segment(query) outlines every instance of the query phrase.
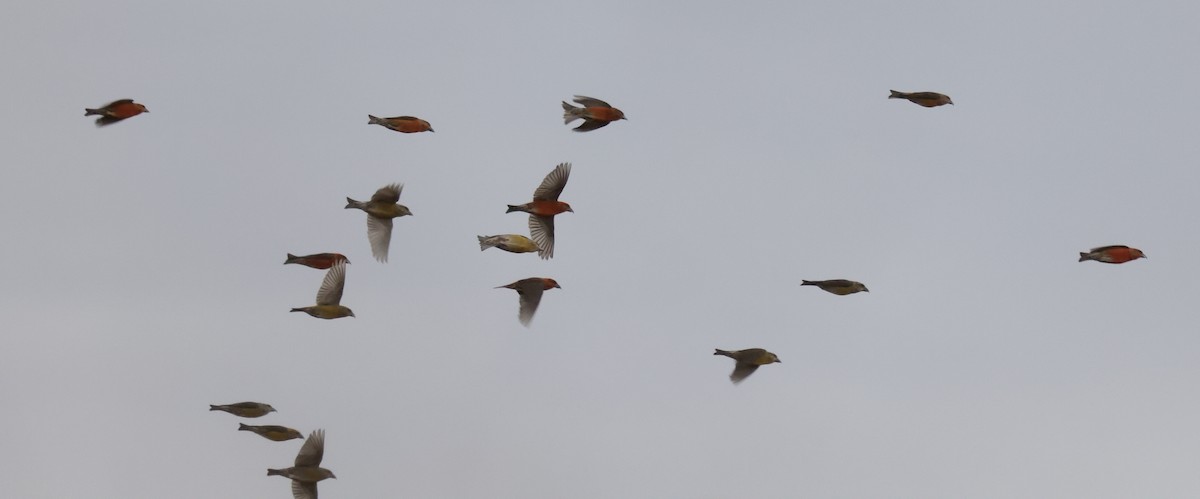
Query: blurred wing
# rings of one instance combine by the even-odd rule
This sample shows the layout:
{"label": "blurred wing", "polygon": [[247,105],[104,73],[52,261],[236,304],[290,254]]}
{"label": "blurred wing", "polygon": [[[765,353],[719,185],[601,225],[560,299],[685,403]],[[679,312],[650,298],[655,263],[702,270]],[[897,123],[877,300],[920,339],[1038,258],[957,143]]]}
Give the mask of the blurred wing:
{"label": "blurred wing", "polygon": [[317,294],[316,305],[338,305],[343,294],[345,278],[345,262],[339,262],[330,267]]}
{"label": "blurred wing", "polygon": [[1113,245],[1109,246],[1106,246],[1094,248],[1089,251],[1089,253],[1106,252],[1115,249],[1128,249],[1128,246],[1122,245]]}
{"label": "blurred wing", "polygon": [[540,280],[532,279],[520,283],[517,288],[520,297],[519,320],[525,326],[529,325],[536,311],[541,299],[543,292],[543,285]]}
{"label": "blurred wing", "polygon": [[294,480],[292,480],[292,492],[295,499],[318,499],[317,487],[317,483],[306,483]]}
{"label": "blurred wing", "polygon": [[110,110],[109,109],[119,105],[128,105],[134,103],[133,99],[121,99],[112,102],[100,109],[106,110]]}
{"label": "blurred wing", "polygon": [[121,118],[113,117],[105,115],[98,118],[95,122],[96,126],[101,127],[113,124],[123,120],[126,118]]}
{"label": "blurred wing", "polygon": [[387,262],[393,223],[392,219],[382,219],[368,215],[367,219],[368,231],[368,236],[372,250],[373,256],[380,262]]}
{"label": "blurred wing", "polygon": [[[320,465],[323,456],[324,446],[324,433],[323,428],[312,432],[309,437],[304,443],[295,460],[295,466],[302,466],[315,467]],[[315,488],[312,497],[316,497]]]}
{"label": "blurred wing", "polygon": [[730,376],[731,381],[736,384],[740,382],[757,370],[759,366],[751,364],[740,362],[737,362],[733,371]]}
{"label": "blurred wing", "polygon": [[529,226],[531,238],[537,246],[539,255],[543,259],[549,259],[553,257],[554,245],[554,221],[553,217],[543,217],[531,214],[529,217]]}
{"label": "blurred wing", "polygon": [[589,97],[584,96],[576,95],[573,101],[585,107],[601,107],[610,108],[613,107],[606,102],[601,100]]}
{"label": "blurred wing", "polygon": [[572,130],[578,132],[584,132],[594,130],[605,126],[611,122],[606,121],[596,120],[585,120],[582,124]]}
{"label": "blurred wing", "polygon": [[372,197],[371,202],[394,204],[398,202],[400,197],[403,186],[403,184],[390,184],[376,191]]}
{"label": "blurred wing", "polygon": [[546,176],[541,184],[535,191],[533,197],[534,200],[557,200],[568,180],[571,169],[571,163],[561,163],[551,172]]}

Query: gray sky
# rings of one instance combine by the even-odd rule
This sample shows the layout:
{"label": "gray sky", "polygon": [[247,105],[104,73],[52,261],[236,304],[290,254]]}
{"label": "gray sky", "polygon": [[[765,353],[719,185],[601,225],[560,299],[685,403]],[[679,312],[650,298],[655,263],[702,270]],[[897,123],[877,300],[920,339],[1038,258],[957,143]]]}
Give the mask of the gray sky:
{"label": "gray sky", "polygon": [[[0,18],[0,63],[9,104],[0,151],[4,332],[0,337],[1,497],[29,498],[289,498],[289,485],[264,470],[291,464],[300,442],[275,443],[236,429],[239,419],[206,406],[250,400],[272,403],[279,413],[245,422],[327,430],[325,462],[340,478],[320,484],[321,497],[513,498],[1100,498],[1200,496],[1200,383],[1195,228],[1200,80],[1192,54],[1200,42],[1200,7],[1186,2],[885,2],[790,6],[721,2],[489,3],[104,2],[14,2]],[[526,218],[503,207],[526,201],[546,173],[563,160],[574,163],[553,261],[477,248],[475,235],[526,233]],[[344,252],[351,260],[344,299],[359,317],[324,322],[287,309],[311,304],[324,272],[282,263],[285,253]],[[363,213],[342,207],[393,181],[406,183],[401,201],[416,214],[396,221],[389,264],[371,260]],[[583,135],[562,126],[560,103],[576,93],[606,99],[630,119]],[[530,330],[518,324],[515,292],[491,288],[530,276],[554,277],[564,288],[547,292]],[[726,379],[733,364],[711,350],[765,347],[783,358],[735,387]],[[81,110],[129,96],[152,112],[99,130]],[[1130,244],[1150,256],[1127,265],[1076,263],[1077,252],[1105,244]],[[404,136],[366,123],[367,115],[424,117],[438,132]],[[841,297],[799,285],[800,279],[860,279],[873,292]],[[957,105],[930,109],[886,98],[889,89],[949,93]]]}

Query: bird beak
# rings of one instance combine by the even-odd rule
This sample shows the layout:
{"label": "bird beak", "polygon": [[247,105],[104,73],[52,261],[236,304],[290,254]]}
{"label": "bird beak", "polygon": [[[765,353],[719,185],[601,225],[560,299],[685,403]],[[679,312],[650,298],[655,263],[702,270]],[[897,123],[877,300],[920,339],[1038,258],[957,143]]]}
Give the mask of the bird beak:
{"label": "bird beak", "polygon": [[429,131],[429,132],[434,133],[436,133],[434,132],[436,131],[431,128]]}
{"label": "bird beak", "polygon": [[574,212],[573,208],[567,208],[567,212],[568,211],[573,213]]}
{"label": "bird beak", "polygon": [[337,479],[337,477],[333,474],[332,473],[330,474],[331,478]]}
{"label": "bird beak", "polygon": [[561,285],[559,285],[556,283],[557,284],[553,287],[557,288],[562,289]]}
{"label": "bird beak", "polygon": [[864,288],[864,290],[862,291],[866,292],[870,292],[869,289]]}

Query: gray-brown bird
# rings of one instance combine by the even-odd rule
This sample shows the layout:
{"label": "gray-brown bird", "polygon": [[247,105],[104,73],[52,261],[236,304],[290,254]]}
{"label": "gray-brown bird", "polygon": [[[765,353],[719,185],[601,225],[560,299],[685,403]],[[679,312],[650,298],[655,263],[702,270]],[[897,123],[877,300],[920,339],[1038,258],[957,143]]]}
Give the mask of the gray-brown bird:
{"label": "gray-brown bird", "polygon": [[545,177],[543,181],[535,191],[531,202],[520,205],[508,205],[506,213],[517,212],[524,212],[529,214],[528,223],[532,240],[537,244],[539,256],[543,259],[552,258],[554,253],[555,231],[554,219],[556,215],[566,212],[574,212],[569,204],[558,200],[568,180],[571,170],[571,163],[561,163]]}
{"label": "gray-brown bird", "polygon": [[760,366],[775,363],[781,363],[781,361],[775,354],[760,348],[752,348],[743,350],[731,351],[716,349],[713,355],[721,355],[729,357],[736,361],[735,367],[730,376],[731,381],[735,384],[739,383],[758,369]]}
{"label": "gray-brown bird", "polygon": [[866,286],[859,282],[842,279],[836,279],[832,280],[814,281],[802,280],[801,285],[809,285],[816,286],[825,291],[838,295],[846,295],[861,292],[869,292]]}
{"label": "gray-brown bird", "polygon": [[303,445],[296,458],[293,467],[282,469],[267,469],[267,476],[277,475],[286,477],[292,480],[292,492],[295,499],[318,499],[317,483],[322,480],[336,477],[332,471],[319,466],[323,458],[324,446],[324,432],[322,428],[312,432]]}
{"label": "gray-brown bird", "polygon": [[554,279],[534,277],[520,280],[506,285],[496,287],[496,289],[503,288],[516,290],[519,295],[519,322],[528,327],[537,309],[543,294],[547,290],[561,287]]}
{"label": "gray-brown bird", "polygon": [[239,423],[238,431],[250,431],[263,437],[269,440],[280,442],[295,439],[304,439],[303,435],[297,430],[281,426],[273,425],[253,426]]}
{"label": "gray-brown bird", "polygon": [[253,402],[243,402],[239,403],[222,405],[210,405],[210,411],[223,411],[240,417],[251,418],[257,418],[276,411],[271,405],[263,403]]}
{"label": "gray-brown bird", "polygon": [[304,307],[292,308],[289,312],[304,312],[313,317],[324,319],[334,319],[348,316],[356,317],[350,308],[340,305],[340,300],[343,294],[345,280],[346,260],[336,262],[328,269],[316,296],[316,305]]}
{"label": "gray-brown bird", "polygon": [[374,257],[381,262],[387,262],[393,224],[392,218],[413,215],[408,207],[398,203],[404,184],[390,184],[376,191],[369,201],[365,202],[357,201],[348,197],[345,209],[360,209],[367,213],[368,235]]}
{"label": "gray-brown bird", "polygon": [[112,124],[137,115],[143,113],[149,113],[148,109],[143,105],[135,102],[131,99],[122,99],[110,103],[100,108],[95,109],[89,108],[85,108],[85,116],[97,115],[101,116],[95,121],[96,126],[100,127]]}
{"label": "gray-brown bird", "polygon": [[614,121],[627,119],[622,111],[601,100],[584,96],[576,95],[573,101],[584,107],[576,107],[562,101],[564,113],[564,124],[569,124],[576,120],[583,119],[584,123],[572,130],[576,132],[584,132],[601,128]]}
{"label": "gray-brown bird", "polygon": [[954,105],[949,96],[934,92],[915,92],[909,93],[890,90],[889,99],[893,98],[904,99],[924,107],[935,107],[947,104]]}

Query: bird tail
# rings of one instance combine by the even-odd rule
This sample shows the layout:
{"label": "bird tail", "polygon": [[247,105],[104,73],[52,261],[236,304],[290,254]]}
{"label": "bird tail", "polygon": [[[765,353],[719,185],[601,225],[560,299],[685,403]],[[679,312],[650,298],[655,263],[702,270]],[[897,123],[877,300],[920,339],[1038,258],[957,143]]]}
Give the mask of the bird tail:
{"label": "bird tail", "polygon": [[1090,255],[1089,254],[1084,252],[1080,252],[1080,256],[1078,261],[1081,262],[1091,259]]}
{"label": "bird tail", "polygon": [[285,470],[275,469],[268,469],[267,472],[267,476],[284,475],[285,475]]}
{"label": "bird tail", "polygon": [[813,281],[803,280],[802,281],[801,285],[818,285],[818,283]]}
{"label": "bird tail", "polygon": [[245,423],[239,423],[239,427],[238,429],[239,431],[246,430],[250,430],[250,428],[249,426],[244,424]]}
{"label": "bird tail", "polygon": [[732,352],[727,351],[719,349],[715,349],[714,355],[721,355],[733,358]]}
{"label": "bird tail", "polygon": [[210,404],[210,409],[208,410],[212,411],[221,410],[218,406]]}
{"label": "bird tail", "polygon": [[292,312],[305,312],[305,309],[303,308],[293,308],[289,311]]}
{"label": "bird tail", "polygon": [[364,203],[359,201],[354,200],[351,198],[347,197],[347,204],[344,208],[349,209],[353,208],[360,209],[364,209]]}
{"label": "bird tail", "polygon": [[564,111],[563,117],[564,119],[564,124],[569,124],[574,121],[583,118],[580,115],[584,108],[572,106],[564,101],[562,103]]}
{"label": "bird tail", "polygon": [[904,98],[906,97],[904,93],[893,90],[890,90],[890,94],[888,98],[890,99],[893,98]]}
{"label": "bird tail", "polygon": [[489,237],[481,236],[477,236],[479,243],[481,247],[481,251],[485,250],[496,245],[494,241]]}
{"label": "bird tail", "polygon": [[506,213],[510,213],[520,211],[524,211],[521,206],[511,205],[507,205],[507,208]]}
{"label": "bird tail", "polygon": [[99,115],[103,115],[104,114],[102,110],[89,108],[85,108],[85,115],[83,116]]}
{"label": "bird tail", "polygon": [[288,253],[286,259],[284,263],[285,265],[288,264],[296,263],[296,261],[300,258],[295,255]]}
{"label": "bird tail", "polygon": [[369,120],[367,124],[375,124],[384,125],[385,123],[383,119],[376,117],[372,115],[368,115]]}

